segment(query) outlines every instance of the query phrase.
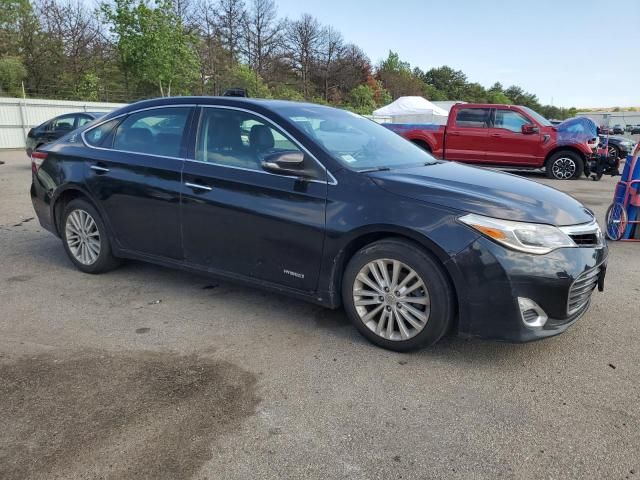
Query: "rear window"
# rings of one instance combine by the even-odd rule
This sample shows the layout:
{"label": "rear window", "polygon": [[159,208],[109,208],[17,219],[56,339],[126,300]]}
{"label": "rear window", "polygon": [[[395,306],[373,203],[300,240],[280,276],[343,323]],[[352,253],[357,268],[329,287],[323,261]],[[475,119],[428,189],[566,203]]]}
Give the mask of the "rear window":
{"label": "rear window", "polygon": [[185,128],[190,111],[189,107],[172,107],[153,109],[134,113],[127,117],[117,128],[113,145],[113,149],[139,153],[172,157],[179,157]]}
{"label": "rear window", "polygon": [[464,108],[459,110],[456,115],[456,126],[466,128],[488,128],[490,113],[490,108]]}
{"label": "rear window", "polygon": [[108,148],[110,146],[113,132],[119,121],[119,119],[114,119],[87,131],[84,135],[85,141],[90,145],[96,147]]}

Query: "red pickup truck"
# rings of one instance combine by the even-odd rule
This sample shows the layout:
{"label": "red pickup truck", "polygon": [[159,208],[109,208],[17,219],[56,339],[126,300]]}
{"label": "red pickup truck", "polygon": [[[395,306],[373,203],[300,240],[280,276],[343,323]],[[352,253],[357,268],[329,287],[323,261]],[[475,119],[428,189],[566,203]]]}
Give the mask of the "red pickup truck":
{"label": "red pickup truck", "polygon": [[542,116],[529,108],[521,106],[489,104],[456,104],[451,109],[446,126],[427,124],[385,124],[385,126],[427,150],[438,158],[468,163],[520,168],[545,168],[549,177],[559,179],[577,178],[581,176],[589,159],[593,156],[598,143],[597,125],[592,120],[585,118],[572,119],[555,126]]}

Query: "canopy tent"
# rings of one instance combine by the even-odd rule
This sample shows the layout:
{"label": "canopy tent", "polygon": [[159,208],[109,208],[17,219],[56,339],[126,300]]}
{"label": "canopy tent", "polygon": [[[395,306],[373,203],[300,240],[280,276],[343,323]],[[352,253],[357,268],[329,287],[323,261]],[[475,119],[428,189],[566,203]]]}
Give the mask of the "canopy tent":
{"label": "canopy tent", "polygon": [[445,124],[449,113],[444,109],[437,106],[420,96],[405,96],[399,98],[390,104],[373,111],[373,118],[387,118],[391,119],[391,123],[428,123]]}

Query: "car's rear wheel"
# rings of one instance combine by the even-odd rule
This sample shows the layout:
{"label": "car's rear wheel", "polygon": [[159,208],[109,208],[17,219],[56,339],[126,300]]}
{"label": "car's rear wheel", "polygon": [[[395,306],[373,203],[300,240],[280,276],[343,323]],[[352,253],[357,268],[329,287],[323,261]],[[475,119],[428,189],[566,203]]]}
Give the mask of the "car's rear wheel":
{"label": "car's rear wheel", "polygon": [[355,254],[344,271],[342,294],[346,312],[358,330],[374,344],[395,351],[407,351],[434,344],[446,333],[452,323],[455,311],[453,290],[441,265],[426,252],[414,244],[398,239],[378,241],[365,247]]}
{"label": "car's rear wheel", "polygon": [[547,176],[554,179],[563,180],[574,179],[578,178],[582,175],[584,167],[584,163],[581,157],[574,152],[568,151],[561,151],[552,155],[547,162],[546,167]]}
{"label": "car's rear wheel", "polygon": [[65,249],[70,259],[79,270],[88,273],[101,273],[112,269],[118,265],[119,261],[113,256],[106,227],[96,209],[86,200],[79,198],[71,201],[64,210],[61,234]]}

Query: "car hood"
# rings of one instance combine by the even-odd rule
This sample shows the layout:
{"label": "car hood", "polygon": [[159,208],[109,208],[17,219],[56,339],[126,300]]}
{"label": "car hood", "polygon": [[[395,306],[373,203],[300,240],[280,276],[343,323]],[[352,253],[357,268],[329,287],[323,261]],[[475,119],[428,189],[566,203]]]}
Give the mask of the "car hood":
{"label": "car hood", "polygon": [[591,213],[579,202],[570,196],[550,187],[514,175],[462,165],[454,162],[439,162],[431,165],[374,172],[366,174],[381,188],[398,195],[455,209],[464,212],[517,221],[551,224],[559,226],[586,223],[593,220]]}

